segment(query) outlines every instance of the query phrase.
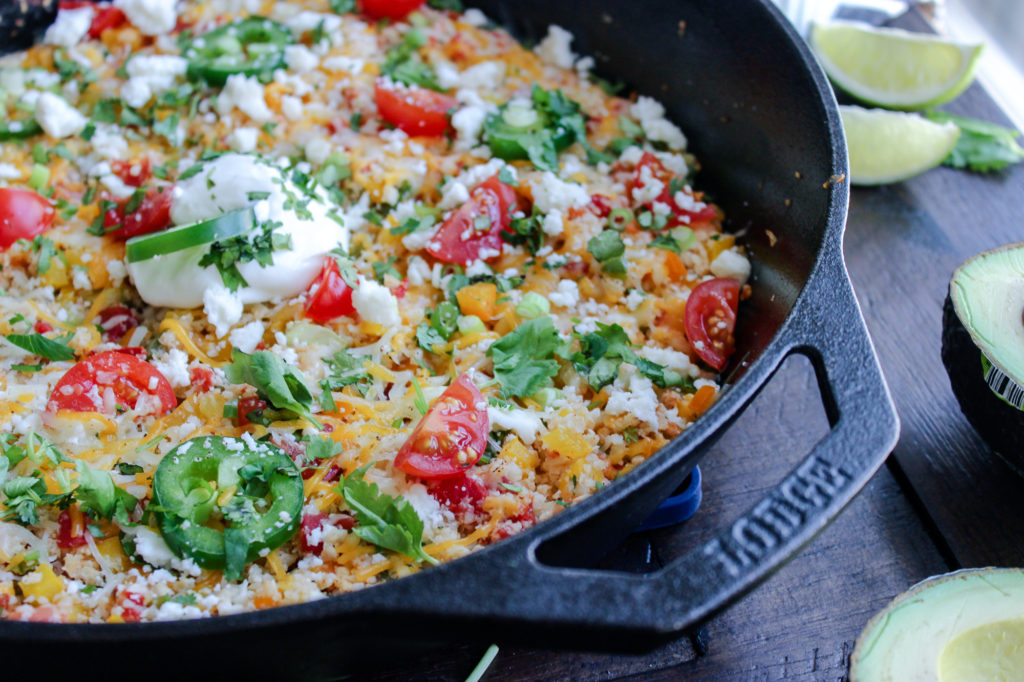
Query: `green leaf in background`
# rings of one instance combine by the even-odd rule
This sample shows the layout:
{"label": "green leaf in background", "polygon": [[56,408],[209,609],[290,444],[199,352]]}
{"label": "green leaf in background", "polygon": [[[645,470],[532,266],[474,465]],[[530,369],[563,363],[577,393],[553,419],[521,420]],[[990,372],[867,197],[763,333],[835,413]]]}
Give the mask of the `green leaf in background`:
{"label": "green leaf in background", "polygon": [[980,120],[962,117],[939,111],[926,112],[926,118],[939,123],[952,122],[960,128],[961,134],[955,146],[948,156],[943,160],[943,164],[956,168],[964,168],[981,173],[998,171],[1024,159],[1024,149],[1016,142],[1021,133],[1015,129]]}

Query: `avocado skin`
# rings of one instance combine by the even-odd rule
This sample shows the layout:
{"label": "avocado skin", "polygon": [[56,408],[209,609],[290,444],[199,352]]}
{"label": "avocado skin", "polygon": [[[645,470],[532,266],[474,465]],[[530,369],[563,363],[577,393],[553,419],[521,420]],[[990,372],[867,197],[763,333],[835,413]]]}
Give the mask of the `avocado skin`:
{"label": "avocado skin", "polygon": [[950,380],[951,387],[968,421],[990,448],[1010,465],[1019,475],[1024,476],[1024,411],[1016,409],[999,398],[984,381],[980,357],[981,352],[956,314],[951,299],[947,293],[943,311],[941,357]]}

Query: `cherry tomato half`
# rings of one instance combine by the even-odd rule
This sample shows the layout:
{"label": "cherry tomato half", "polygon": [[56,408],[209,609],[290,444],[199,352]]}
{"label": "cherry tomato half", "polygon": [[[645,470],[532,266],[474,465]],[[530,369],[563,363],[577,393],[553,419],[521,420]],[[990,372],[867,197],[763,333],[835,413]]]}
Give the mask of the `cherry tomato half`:
{"label": "cherry tomato half", "polygon": [[111,235],[121,239],[127,239],[132,237],[157,231],[168,227],[171,222],[170,211],[172,199],[172,191],[165,187],[151,187],[146,192],[144,197],[135,210],[125,216],[125,209],[130,199],[123,202],[117,207],[109,210],[105,216],[104,227],[109,230]]}
{"label": "cherry tomato half", "polygon": [[509,228],[511,221],[511,212],[515,210],[517,196],[514,189],[500,180],[495,175],[479,184],[470,194],[470,199],[450,215],[439,228],[437,233],[427,244],[426,251],[439,260],[446,262],[464,265],[478,259],[487,260],[500,254],[502,243],[501,232]]}
{"label": "cherry tomato half", "polygon": [[388,87],[379,79],[375,85],[375,101],[381,118],[412,136],[442,136],[450,125],[448,112],[457,106],[457,101],[452,97],[430,90],[413,86]]}
{"label": "cherry tomato half", "polygon": [[[686,202],[684,206],[677,203],[675,195],[671,191],[672,180],[677,176],[666,168],[658,158],[649,152],[645,152],[636,166],[636,174],[627,184],[627,194],[635,200],[635,191],[646,187],[648,177],[661,183],[663,187],[657,197],[652,201],[644,202],[639,204],[650,209],[654,203],[660,203],[669,206],[672,212],[673,219],[669,221],[667,227],[674,227],[681,224],[688,225],[710,220],[716,216],[715,208],[709,204],[705,204],[701,207],[694,209],[697,199],[693,198],[694,203]],[[690,194],[685,190],[679,190],[685,195]]]}
{"label": "cherry tomato half", "polygon": [[[151,364],[130,354],[117,351],[108,351],[88,357],[75,365],[56,383],[46,408],[53,413],[59,410],[109,412],[115,409],[134,409],[142,394],[148,394],[157,398],[152,413],[158,416],[174,408],[177,403],[172,387],[166,378]],[[108,388],[112,394],[114,405],[105,409]]]}
{"label": "cherry tomato half", "polygon": [[332,258],[328,258],[324,264],[318,277],[310,286],[304,309],[304,316],[321,325],[340,316],[357,316],[352,300],[353,291],[344,280],[341,275],[336,261]]}
{"label": "cherry tomato half", "polygon": [[684,312],[685,333],[699,358],[715,369],[721,372],[735,348],[734,331],[739,297],[740,285],[736,280],[725,278],[717,278],[702,283],[695,287],[687,300]]}
{"label": "cherry tomato half", "polygon": [[127,17],[121,9],[113,6],[98,7],[92,2],[81,0],[62,0],[58,7],[62,10],[71,10],[93,5],[95,12],[88,33],[91,38],[99,38],[104,31],[117,27],[127,21]]}
{"label": "cherry tomato half", "polygon": [[149,158],[141,158],[143,159],[126,161],[116,160],[111,162],[111,167],[113,174],[117,176],[123,183],[129,186],[138,188],[145,184],[152,176],[151,162]]}
{"label": "cherry tomato half", "polygon": [[395,466],[406,473],[428,479],[439,479],[457,476],[476,463],[485,450],[489,424],[485,402],[479,390],[464,373],[456,379],[433,404],[396,455]]}
{"label": "cherry tomato half", "polygon": [[424,4],[425,0],[360,0],[360,7],[362,12],[373,18],[378,19],[388,18],[394,20],[400,20],[405,18],[409,14]]}
{"label": "cherry tomato half", "polygon": [[38,194],[28,189],[5,187],[0,189],[0,250],[6,249],[19,239],[30,239],[47,230],[53,222],[55,211],[48,201]]}

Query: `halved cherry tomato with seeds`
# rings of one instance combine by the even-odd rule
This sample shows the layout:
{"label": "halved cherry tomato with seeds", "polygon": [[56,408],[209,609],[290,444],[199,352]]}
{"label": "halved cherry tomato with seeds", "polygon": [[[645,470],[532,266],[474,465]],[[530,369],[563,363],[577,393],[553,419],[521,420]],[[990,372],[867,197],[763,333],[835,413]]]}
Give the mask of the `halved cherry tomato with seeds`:
{"label": "halved cherry tomato with seeds", "polygon": [[[627,194],[639,205],[653,210],[654,204],[659,203],[668,206],[673,216],[666,227],[674,227],[681,224],[689,225],[713,219],[717,214],[713,206],[704,203],[686,189],[679,189],[676,193],[672,193],[672,180],[679,177],[667,169],[658,158],[649,152],[645,152],[636,166],[635,176],[627,183]],[[640,200],[636,197],[640,191],[656,182],[662,186],[657,196],[652,200]],[[683,204],[677,202],[676,195],[680,191],[683,195]]]}
{"label": "halved cherry tomato with seeds", "polygon": [[725,278],[716,278],[702,283],[694,288],[687,300],[684,312],[685,332],[698,357],[716,370],[723,370],[735,349],[734,330],[739,299],[740,285],[736,280]]}
{"label": "halved cherry tomato with seeds", "polygon": [[334,258],[329,258],[324,264],[318,277],[310,286],[304,308],[304,315],[315,322],[322,324],[341,316],[356,316],[356,312],[352,301],[353,289],[345,282],[340,273],[337,263]]}
{"label": "halved cherry tomato with seeds", "polygon": [[471,191],[469,200],[450,215],[427,245],[425,250],[440,261],[464,265],[478,259],[488,260],[500,255],[503,242],[501,233],[509,228],[512,213],[517,206],[517,196],[514,189],[500,180],[496,174],[481,183]]}
{"label": "halved cherry tomato with seeds", "polygon": [[135,236],[151,233],[168,227],[171,223],[170,210],[172,199],[172,190],[167,187],[151,187],[146,192],[138,206],[126,215],[126,210],[132,202],[130,198],[107,212],[104,222],[104,227],[113,236],[125,240]]}
{"label": "halved cherry tomato with seeds", "polygon": [[392,88],[383,81],[378,80],[375,85],[375,101],[381,118],[412,136],[442,136],[450,126],[449,111],[457,107],[458,103],[454,98],[434,91],[414,86],[397,85]]}
{"label": "halved cherry tomato with seeds", "polygon": [[459,376],[432,405],[395,457],[395,466],[405,473],[427,479],[439,479],[457,476],[476,463],[485,450],[489,424],[485,400],[467,374]]}
{"label": "halved cherry tomato with seeds", "polygon": [[4,186],[0,191],[0,250],[6,249],[19,239],[30,239],[49,229],[55,216],[55,210],[47,200],[32,190]]}
{"label": "halved cherry tomato with seeds", "polygon": [[135,408],[139,398],[145,394],[155,398],[151,413],[158,416],[172,410],[178,404],[169,381],[151,364],[130,354],[117,351],[107,351],[89,357],[79,362],[64,374],[54,387],[47,404],[47,411],[54,412],[61,410],[110,413]]}
{"label": "halved cherry tomato with seeds", "polygon": [[115,304],[105,308],[98,313],[99,323],[104,340],[108,341],[117,342],[129,331],[138,327],[139,321],[135,311],[122,304]]}

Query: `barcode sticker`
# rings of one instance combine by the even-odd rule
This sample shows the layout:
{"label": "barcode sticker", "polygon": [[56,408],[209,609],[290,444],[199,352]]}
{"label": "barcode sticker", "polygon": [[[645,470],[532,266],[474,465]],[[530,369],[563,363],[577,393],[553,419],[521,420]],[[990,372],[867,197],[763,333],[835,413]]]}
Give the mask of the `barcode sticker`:
{"label": "barcode sticker", "polygon": [[984,379],[990,389],[1006,402],[1019,410],[1024,406],[1024,389],[990,361],[982,354],[982,366],[984,373]]}

